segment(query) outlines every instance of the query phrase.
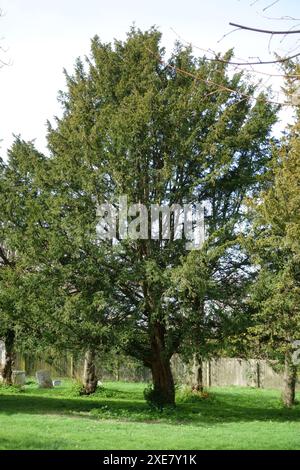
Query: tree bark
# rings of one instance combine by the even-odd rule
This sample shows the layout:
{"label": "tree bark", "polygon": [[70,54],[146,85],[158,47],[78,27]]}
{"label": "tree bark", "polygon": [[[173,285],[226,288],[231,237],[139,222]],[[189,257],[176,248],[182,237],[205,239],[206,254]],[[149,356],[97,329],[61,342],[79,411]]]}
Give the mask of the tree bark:
{"label": "tree bark", "polygon": [[260,388],[261,386],[260,368],[260,364],[259,361],[257,361],[256,366],[256,370],[257,388]]}
{"label": "tree bark", "polygon": [[120,381],[120,363],[119,356],[117,356],[116,365],[116,381]]}
{"label": "tree bark", "polygon": [[207,387],[211,387],[211,364],[210,360],[207,360]]}
{"label": "tree bark", "polygon": [[158,393],[163,404],[175,406],[175,390],[170,361],[170,358],[165,349],[165,328],[158,322],[153,326],[153,330],[151,340],[151,346],[152,354],[151,369],[153,381],[154,391]]}
{"label": "tree bark", "polygon": [[201,392],[202,394],[204,388],[203,383],[203,367],[202,358],[196,354],[195,353],[194,360],[194,374],[195,372],[194,379],[194,383],[192,386],[192,390]]}
{"label": "tree bark", "polygon": [[6,334],[4,339],[5,347],[5,361],[4,366],[2,371],[2,375],[4,384],[8,385],[12,385],[12,374],[13,368],[15,361],[15,353],[14,348],[15,338],[15,334],[14,330],[10,329],[6,331]]}
{"label": "tree bark", "polygon": [[94,350],[90,348],[86,351],[85,355],[84,364],[83,383],[84,387],[84,392],[87,396],[95,392],[97,388],[97,384],[98,380],[96,374],[95,361],[95,357],[96,355]]}
{"label": "tree bark", "polygon": [[288,353],[285,358],[284,375],[284,385],[281,398],[283,403],[286,407],[292,407],[295,403],[295,391],[297,376],[297,366],[293,364],[291,358]]}
{"label": "tree bark", "polygon": [[74,361],[74,357],[72,353],[70,356],[70,374],[71,378],[75,378],[75,372]]}

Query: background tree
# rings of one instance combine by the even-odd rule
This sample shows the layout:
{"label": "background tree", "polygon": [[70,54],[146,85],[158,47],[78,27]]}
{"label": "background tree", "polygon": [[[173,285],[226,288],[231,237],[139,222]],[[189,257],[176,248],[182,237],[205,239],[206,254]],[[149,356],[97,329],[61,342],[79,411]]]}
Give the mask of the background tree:
{"label": "background tree", "polygon": [[294,404],[297,373],[297,364],[293,361],[294,343],[300,335],[300,314],[299,310],[300,280],[299,234],[300,227],[299,204],[300,165],[299,160],[300,142],[299,137],[300,125],[299,115],[295,124],[289,129],[288,133],[282,140],[279,151],[274,148],[273,167],[269,181],[269,186],[250,207],[252,207],[255,224],[249,244],[256,265],[259,269],[259,275],[252,293],[252,300],[257,310],[254,325],[250,328],[252,344],[256,345],[256,349],[267,357],[278,360],[284,365],[284,384],[282,396],[283,403],[288,407]]}
{"label": "background tree", "polygon": [[29,274],[30,270],[23,256],[26,243],[34,228],[29,226],[30,214],[34,211],[37,194],[34,178],[38,171],[42,157],[34,148],[32,143],[26,143],[17,138],[8,154],[8,162],[5,164],[1,161],[0,190],[1,221],[0,226],[0,314],[1,318],[0,335],[4,340],[6,352],[6,359],[2,373],[5,382],[11,385],[12,377],[12,370],[15,358],[15,343],[25,337],[31,322],[30,315],[24,316],[21,308],[22,300],[22,284],[25,276]]}
{"label": "background tree", "polygon": [[[97,387],[97,379],[94,362],[95,348],[102,349],[108,334],[108,318],[113,310],[113,301],[107,303],[103,293],[108,280],[103,269],[99,276],[99,266],[104,266],[103,248],[97,246],[95,224],[88,209],[88,201],[94,210],[96,205],[83,196],[79,201],[78,196],[73,190],[68,192],[64,187],[56,186],[57,179],[55,175],[57,167],[35,150],[34,145],[17,139],[9,152],[7,165],[3,167],[2,205],[2,221],[3,237],[7,246],[16,254],[17,264],[14,268],[15,277],[12,282],[11,293],[6,285],[7,277],[3,279],[2,304],[4,310],[5,302],[10,306],[6,308],[8,321],[19,329],[22,338],[19,342],[23,350],[28,346],[40,350],[51,346],[63,351],[86,352],[83,380],[85,393],[92,393]],[[113,346],[113,333],[110,331],[108,345]],[[97,268],[97,277],[93,271],[96,262]],[[85,255],[88,248],[89,256]]]}

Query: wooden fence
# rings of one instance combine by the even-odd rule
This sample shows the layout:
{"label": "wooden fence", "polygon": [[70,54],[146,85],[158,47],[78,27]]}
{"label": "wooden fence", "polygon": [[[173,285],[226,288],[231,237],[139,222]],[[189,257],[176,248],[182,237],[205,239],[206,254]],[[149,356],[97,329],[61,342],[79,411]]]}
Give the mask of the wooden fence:
{"label": "wooden fence", "polygon": [[[270,388],[281,389],[283,382],[283,377],[282,373],[276,364],[268,361],[262,360],[231,358],[221,358],[203,362],[203,378],[204,386],[237,386]],[[17,354],[15,369],[26,371],[27,376],[34,376],[37,370],[45,369],[50,371],[53,378],[58,377],[70,377],[79,379],[81,377],[83,368],[83,360],[79,357],[75,358],[70,354],[65,354],[58,357],[38,358],[34,356]],[[110,355],[110,361],[98,359],[97,364],[97,370],[100,380],[121,380],[126,381],[151,382],[151,372],[133,359],[116,356],[112,359]],[[175,380],[177,384],[192,384],[195,373],[192,364],[185,364],[177,354],[172,359],[172,367]],[[0,366],[4,359],[4,353],[3,342],[0,342]],[[299,380],[296,388],[300,389]]]}

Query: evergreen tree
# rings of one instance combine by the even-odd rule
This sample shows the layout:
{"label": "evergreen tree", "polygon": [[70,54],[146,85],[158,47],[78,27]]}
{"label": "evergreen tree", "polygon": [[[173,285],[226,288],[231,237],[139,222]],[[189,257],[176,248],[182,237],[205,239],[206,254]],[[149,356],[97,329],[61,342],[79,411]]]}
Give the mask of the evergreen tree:
{"label": "evergreen tree", "polygon": [[[49,184],[53,187],[51,207],[53,216],[51,234],[57,257],[73,258],[72,271],[78,273],[78,281],[85,282],[85,299],[89,304],[94,295],[104,291],[109,312],[107,319],[115,319],[121,330],[121,339],[124,350],[142,361],[152,372],[155,396],[165,403],[174,404],[174,386],[170,363],[173,353],[179,349],[189,308],[183,314],[178,297],[173,288],[173,273],[190,258],[184,240],[178,240],[173,236],[170,240],[136,239],[122,239],[117,243],[106,242],[96,243],[93,235],[97,221],[95,205],[105,202],[117,203],[119,196],[127,195],[128,204],[141,203],[150,211],[150,204],[171,204],[207,203],[209,207],[206,223],[216,255],[208,274],[211,283],[214,265],[215,280],[222,265],[222,285],[224,290],[226,274],[233,271],[233,255],[228,257],[230,246],[235,243],[237,225],[241,223],[242,201],[245,195],[258,186],[258,175],[262,173],[269,159],[269,132],[274,120],[274,111],[262,94],[254,103],[255,88],[238,74],[230,78],[226,72],[226,64],[193,58],[189,49],[177,44],[170,58],[164,60],[164,50],[160,45],[161,35],[155,28],[143,33],[132,28],[125,42],[116,41],[114,45],[101,43],[98,37],[93,39],[91,57],[84,63],[78,60],[73,75],[67,75],[67,91],[59,96],[65,113],[54,128],[49,125],[48,137],[52,169],[49,175]],[[97,318],[98,300],[94,306],[91,302],[91,318]],[[229,59],[233,53],[229,52],[224,58]],[[92,350],[93,336],[88,350]]]}
{"label": "evergreen tree", "polygon": [[253,320],[254,324],[250,329],[250,334],[251,343],[259,354],[278,361],[284,365],[284,385],[282,395],[283,403],[287,406],[292,406],[295,399],[295,389],[297,374],[297,365],[293,358],[296,342],[300,337],[300,312],[299,308],[300,282],[300,246],[299,242],[300,228],[300,216],[299,211],[300,195],[299,191],[300,179],[300,163],[299,159],[300,145],[300,122],[298,117],[295,123],[283,138],[279,149],[274,148],[273,164],[268,187],[262,192],[257,200],[251,204],[254,226],[252,234],[248,241],[250,250],[259,273],[257,281],[252,289],[252,300],[257,312]]}
{"label": "evergreen tree", "polygon": [[31,263],[26,263],[23,255],[27,249],[29,244],[32,245],[32,236],[34,228],[29,225],[30,217],[36,207],[37,189],[34,182],[35,176],[39,172],[40,163],[43,158],[34,148],[32,143],[26,143],[17,138],[8,154],[8,164],[1,162],[0,187],[0,203],[1,211],[0,236],[0,337],[4,339],[6,354],[6,358],[2,374],[4,381],[10,385],[12,381],[12,371],[15,359],[15,344],[25,338],[32,326],[32,318],[29,311],[24,315],[25,300],[22,286],[25,278],[30,272]]}
{"label": "evergreen tree", "polygon": [[[34,148],[33,143],[27,143],[17,138],[8,154],[8,162],[2,169],[1,203],[2,213],[2,238],[8,252],[13,254],[13,261],[2,258],[3,268],[1,272],[2,287],[0,297],[3,315],[7,319],[2,324],[4,337],[8,337],[6,352],[13,350],[13,341],[18,330],[18,346],[24,350],[29,347],[40,351],[51,346],[63,351],[86,352],[85,370],[83,379],[86,393],[93,393],[98,385],[94,363],[95,349],[105,348],[105,340],[108,334],[108,319],[113,313],[113,300],[109,302],[109,310],[103,292],[109,279],[98,268],[104,263],[103,252],[95,243],[95,227],[92,214],[88,210],[88,201],[93,214],[95,203],[81,197],[77,205],[78,196],[72,192],[67,200],[65,189],[55,185],[55,166]],[[112,332],[107,343],[112,346]],[[95,263],[97,272],[93,272]],[[53,180],[50,176],[52,170]]]}

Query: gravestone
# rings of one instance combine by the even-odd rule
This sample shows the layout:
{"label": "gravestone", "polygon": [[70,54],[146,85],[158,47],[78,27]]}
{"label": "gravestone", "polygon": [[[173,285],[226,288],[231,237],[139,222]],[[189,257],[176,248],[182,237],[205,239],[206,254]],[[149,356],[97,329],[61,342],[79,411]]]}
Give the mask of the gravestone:
{"label": "gravestone", "polygon": [[2,372],[4,366],[5,360],[5,346],[4,341],[0,340],[0,383],[4,382],[3,381]]}
{"label": "gravestone", "polygon": [[5,346],[4,341],[0,340],[0,368],[4,366],[5,360]]}
{"label": "gravestone", "polygon": [[26,374],[25,371],[23,371],[13,370],[12,375],[12,382],[14,385],[23,386],[25,385],[26,378]]}
{"label": "gravestone", "polygon": [[38,382],[39,388],[53,388],[53,383],[51,377],[50,372],[45,370],[41,370],[36,372],[36,378]]}
{"label": "gravestone", "polygon": [[61,384],[61,380],[53,380],[53,385],[54,387],[62,385]]}

